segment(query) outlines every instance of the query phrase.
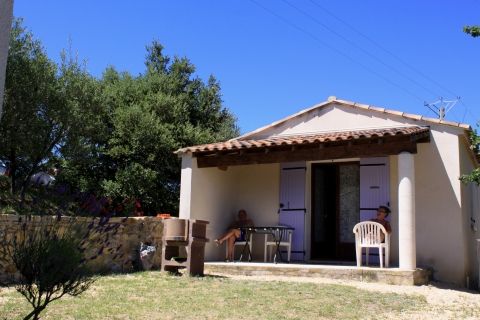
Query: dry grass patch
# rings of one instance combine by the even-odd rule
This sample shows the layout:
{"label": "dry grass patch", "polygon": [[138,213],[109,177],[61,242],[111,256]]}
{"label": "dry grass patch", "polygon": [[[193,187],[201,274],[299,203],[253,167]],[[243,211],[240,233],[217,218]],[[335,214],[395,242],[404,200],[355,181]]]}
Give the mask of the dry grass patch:
{"label": "dry grass patch", "polygon": [[[241,281],[220,277],[189,278],[161,274],[157,272],[146,272],[128,275],[107,276],[99,279],[88,292],[76,298],[69,297],[53,303],[43,315],[42,319],[350,319],[400,317],[429,308],[425,297],[418,295],[372,292],[344,285],[288,282],[280,281]],[[30,309],[23,298],[12,288],[3,288],[0,292],[0,318],[18,319]]]}

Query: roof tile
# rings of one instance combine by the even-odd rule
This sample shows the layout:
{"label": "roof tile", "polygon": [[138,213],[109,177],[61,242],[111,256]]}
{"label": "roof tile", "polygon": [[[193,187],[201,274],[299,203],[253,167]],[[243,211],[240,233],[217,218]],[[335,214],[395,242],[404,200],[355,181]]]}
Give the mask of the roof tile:
{"label": "roof tile", "polygon": [[318,104],[275,122],[269,125],[265,126],[244,134],[237,138],[238,139],[247,138],[273,127],[277,127],[294,118],[300,117],[306,113],[316,110],[320,110],[333,104],[338,104],[354,108],[390,114],[410,119],[445,125],[457,127],[468,130],[471,130],[471,125],[448,121],[441,121],[437,119],[425,117],[420,115],[403,113],[403,112],[394,110],[386,109],[341,99],[331,97],[333,98]]}
{"label": "roof tile", "polygon": [[320,143],[336,141],[351,141],[366,138],[382,137],[403,135],[406,136],[412,136],[423,133],[428,132],[430,128],[419,126],[411,126],[407,127],[385,128],[359,130],[353,131],[327,132],[304,135],[278,136],[274,136],[270,138],[258,140],[245,139],[233,140],[228,141],[195,146],[180,149],[175,152],[181,154],[190,152],[194,153],[201,152],[205,152],[221,150],[231,150],[251,148],[258,148],[263,147],[265,148],[284,145],[306,145],[316,143]]}
{"label": "roof tile", "polygon": [[404,112],[395,110],[387,109],[385,109],[384,112],[390,114],[399,116],[403,116],[404,114]]}
{"label": "roof tile", "polygon": [[423,116],[415,114],[403,113],[403,115],[402,116],[406,118],[417,120],[422,120],[422,117],[424,120]]}
{"label": "roof tile", "polygon": [[385,108],[377,107],[373,106],[369,106],[369,110],[372,110],[381,112],[385,112]]}

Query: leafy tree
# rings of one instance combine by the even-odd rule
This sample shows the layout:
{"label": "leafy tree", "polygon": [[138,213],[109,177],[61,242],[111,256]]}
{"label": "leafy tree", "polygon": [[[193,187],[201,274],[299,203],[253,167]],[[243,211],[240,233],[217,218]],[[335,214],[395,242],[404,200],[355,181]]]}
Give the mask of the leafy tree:
{"label": "leafy tree", "polygon": [[92,97],[95,93],[94,81],[75,59],[68,59],[64,53],[59,67],[47,57],[39,41],[34,39],[32,34],[23,27],[21,20],[16,19],[13,24],[11,35],[6,76],[6,81],[4,113],[0,126],[0,159],[7,159],[10,164],[11,190],[12,194],[20,191],[23,199],[31,176],[44,167],[52,160],[61,155],[62,149],[68,142],[70,150],[80,129],[85,130],[86,124],[92,122],[89,116],[96,113],[85,112],[92,103]]}
{"label": "leafy tree", "polygon": [[146,72],[135,78],[128,73],[119,73],[113,68],[107,69],[101,81],[103,103],[110,115],[107,122],[111,131],[105,146],[105,155],[113,174],[108,178],[103,179],[101,184],[105,193],[110,196],[120,198],[139,198],[149,211],[160,210],[176,213],[178,204],[180,172],[180,163],[173,151],[183,146],[228,139],[238,134],[234,116],[222,105],[219,84],[212,75],[206,83],[194,76],[195,68],[186,58],[170,57],[163,54],[163,48],[157,41],[147,48],[146,65]]}
{"label": "leafy tree", "polygon": [[140,199],[146,211],[160,210],[177,213],[180,181],[180,163],[173,151],[184,146],[229,139],[238,134],[234,116],[223,106],[219,82],[212,76],[205,82],[195,75],[195,67],[187,58],[171,57],[164,54],[162,45],[155,40],[147,49],[144,73],[134,77],[127,72],[119,72],[113,67],[107,68],[100,79],[93,78],[79,60],[64,52],[58,65],[49,60],[39,42],[23,27],[20,20],[15,20],[11,40],[7,72],[4,116],[0,126],[0,158],[10,161],[11,194],[20,193],[23,199],[31,176],[38,171],[54,165],[62,168],[56,182],[68,184],[73,189],[124,200]]}
{"label": "leafy tree", "polygon": [[55,93],[56,89],[56,66],[49,60],[39,42],[33,39],[32,35],[22,27],[21,20],[16,19],[13,24],[11,35],[7,66],[4,111],[3,117],[0,126],[0,158],[10,160],[11,189],[13,193],[18,190],[17,178],[23,178],[24,182],[26,178],[34,170],[50,151],[58,138],[58,132],[63,130],[63,126],[59,125],[55,120],[58,110],[59,101]]}
{"label": "leafy tree", "polygon": [[59,184],[67,183],[72,189],[96,191],[100,190],[98,181],[111,174],[108,163],[105,159],[105,148],[110,132],[108,110],[105,109],[101,100],[101,88],[98,80],[92,77],[79,62],[76,58],[69,57],[63,52],[59,79],[65,100],[65,107],[70,111],[69,130],[65,132],[64,138],[58,146],[57,151],[51,160],[54,164],[62,169],[57,179]]}
{"label": "leafy tree", "polygon": [[480,26],[465,26],[463,29],[464,32],[471,35],[473,37],[479,37],[480,35]]}

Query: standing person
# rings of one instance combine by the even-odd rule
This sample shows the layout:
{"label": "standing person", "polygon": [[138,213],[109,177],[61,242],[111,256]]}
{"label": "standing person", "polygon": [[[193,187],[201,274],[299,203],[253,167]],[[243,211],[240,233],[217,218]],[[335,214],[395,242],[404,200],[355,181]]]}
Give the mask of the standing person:
{"label": "standing person", "polygon": [[[392,231],[390,223],[385,219],[390,213],[391,212],[389,208],[385,206],[380,206],[377,210],[377,217],[373,219],[370,220],[370,221],[379,223],[386,229],[387,233],[391,233]],[[385,236],[382,232],[381,237],[382,242],[384,242]]]}
{"label": "standing person", "polygon": [[245,210],[241,209],[238,213],[238,219],[229,227],[228,231],[215,240],[215,244],[219,245],[223,244],[223,242],[227,241],[227,255],[226,260],[230,261],[234,261],[234,245],[237,240],[241,241],[245,240],[245,231],[239,228],[244,227],[253,227],[253,220],[249,219]]}

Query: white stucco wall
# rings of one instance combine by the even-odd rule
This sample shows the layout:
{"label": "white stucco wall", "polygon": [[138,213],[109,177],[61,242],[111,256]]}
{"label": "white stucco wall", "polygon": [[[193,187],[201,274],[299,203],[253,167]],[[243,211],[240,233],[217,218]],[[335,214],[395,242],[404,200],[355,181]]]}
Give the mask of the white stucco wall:
{"label": "white stucco wall", "polygon": [[211,240],[206,247],[206,260],[220,259],[220,256],[215,255],[216,251],[216,247],[213,241],[222,231],[224,231],[230,222],[230,217],[235,209],[235,204],[231,200],[234,196],[234,176],[231,170],[223,171],[216,168],[212,168],[198,169],[195,158],[188,156],[182,156],[181,196],[180,207],[180,218],[187,218],[205,220],[210,222],[207,228],[207,237]]}
{"label": "white stucco wall", "polygon": [[[278,210],[279,206],[280,164],[269,164],[267,165],[239,166],[229,168],[235,175],[235,212],[242,208],[246,210],[249,215],[257,226],[266,225],[274,225],[278,224],[279,220]],[[263,260],[264,240],[264,235],[253,235],[253,258],[256,260]]]}
{"label": "white stucco wall", "polygon": [[417,262],[418,266],[432,267],[434,271],[434,277],[439,280],[463,285],[465,278],[466,259],[464,245],[464,223],[461,208],[461,184],[459,180],[460,172],[460,163],[458,137],[450,132],[437,130],[432,128],[432,139],[430,144],[418,144],[418,153],[415,157],[416,191],[416,226],[417,248]]}
{"label": "white stucco wall", "polygon": [[[458,178],[460,174],[459,138],[454,132],[444,131],[441,127],[432,126],[432,139],[430,143],[418,144],[418,152],[415,156],[415,171],[416,177],[415,186],[417,261],[417,266],[433,268],[435,279],[464,286],[468,269],[468,255],[466,251],[466,233],[465,226],[466,218],[461,205],[471,201],[466,199],[462,200],[462,186]],[[398,227],[398,156],[390,156],[390,182],[392,218],[391,222],[394,232],[392,236],[392,263],[398,266],[398,235],[395,231]],[[464,156],[468,156],[468,152],[460,146],[460,150],[464,150]]]}
{"label": "white stucco wall", "polygon": [[[221,170],[217,168],[198,168],[195,159],[185,154],[182,158],[182,179],[180,209],[180,218],[186,218],[206,220],[210,222],[207,229],[207,237],[211,240],[206,247],[206,260],[223,260],[225,256],[225,246],[217,247],[212,241],[221,235],[235,219],[239,209],[245,209],[256,225],[270,225],[278,223],[279,185],[279,175],[280,169],[278,164],[274,164],[250,166],[236,166],[230,167],[226,170]],[[259,259],[263,257],[263,238],[257,235],[254,239],[253,257]]]}
{"label": "white stucco wall", "polygon": [[301,116],[274,127],[258,133],[250,137],[253,139],[265,138],[274,135],[288,135],[305,134],[318,132],[356,130],[366,129],[404,126],[413,125],[424,125],[424,123],[410,119],[388,114],[376,113],[370,111],[359,109],[354,109],[347,106],[336,104],[331,104],[319,110],[314,110]]}

